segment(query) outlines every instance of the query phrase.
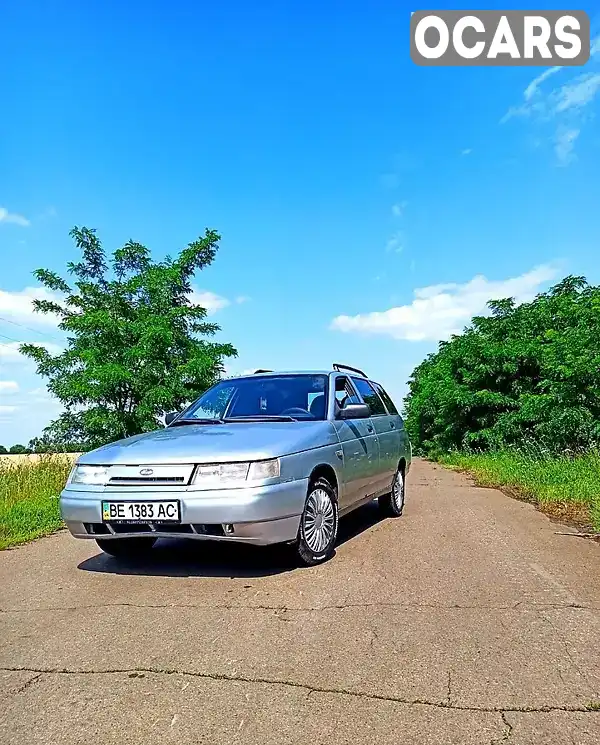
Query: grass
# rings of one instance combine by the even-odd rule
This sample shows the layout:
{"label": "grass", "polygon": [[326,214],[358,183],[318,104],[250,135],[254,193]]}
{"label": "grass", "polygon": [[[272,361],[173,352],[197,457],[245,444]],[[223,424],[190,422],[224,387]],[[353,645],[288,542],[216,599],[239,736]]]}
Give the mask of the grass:
{"label": "grass", "polygon": [[547,453],[540,449],[529,449],[524,451],[512,450],[484,453],[450,453],[440,456],[439,461],[443,464],[471,473],[479,485],[499,488],[513,496],[533,502],[545,513],[563,520],[593,527],[593,531],[600,531],[600,452],[590,452],[582,454],[558,456]]}
{"label": "grass", "polygon": [[59,511],[58,495],[64,486],[73,463],[72,457],[65,455],[45,455],[35,459],[22,458],[18,459],[0,458],[0,550],[49,534],[63,526]]}

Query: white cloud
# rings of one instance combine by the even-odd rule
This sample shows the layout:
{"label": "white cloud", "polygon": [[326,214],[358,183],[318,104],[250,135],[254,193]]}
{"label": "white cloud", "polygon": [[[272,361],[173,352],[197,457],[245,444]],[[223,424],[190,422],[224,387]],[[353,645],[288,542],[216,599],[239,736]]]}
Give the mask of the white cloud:
{"label": "white cloud", "polygon": [[567,129],[557,132],[556,136],[554,149],[559,165],[568,165],[575,157],[573,152],[576,140],[579,135],[580,131],[579,129]]}
{"label": "white cloud", "polygon": [[[502,122],[516,115],[528,115],[537,112],[553,115],[571,108],[584,106],[592,100],[598,88],[597,74],[585,73],[574,78],[571,82],[550,91],[545,100],[541,89],[542,83],[562,70],[569,69],[562,66],[555,66],[547,69],[537,76],[528,84],[523,93],[526,104],[509,109]],[[590,54],[591,58],[600,54],[600,35],[591,40]]]}
{"label": "white cloud", "polygon": [[11,394],[15,393],[19,391],[19,384],[15,381],[6,381],[0,380],[0,394],[6,393]]}
{"label": "white cloud", "polygon": [[13,413],[18,410],[18,406],[4,405],[0,405],[0,414],[8,414]]}
{"label": "white cloud", "polygon": [[[210,291],[193,288],[192,292],[189,297],[191,303],[199,305],[206,309],[208,315],[212,315],[222,309],[231,305],[232,301],[227,298]],[[250,297],[243,295],[235,297],[234,304],[243,304],[250,301]]]}
{"label": "white cloud", "polygon": [[191,303],[199,305],[203,307],[207,310],[208,315],[212,315],[223,308],[231,305],[230,300],[213,292],[209,291],[194,289],[190,296]]}
{"label": "white cloud", "polygon": [[24,357],[19,351],[22,344],[29,343],[46,348],[48,352],[54,355],[63,351],[59,345],[47,342],[34,342],[17,341],[13,342],[0,343],[0,359],[4,362],[30,362],[29,358]]}
{"label": "white cloud", "polygon": [[486,305],[489,300],[513,297],[517,303],[527,302],[533,299],[543,284],[556,278],[557,269],[549,265],[542,265],[518,277],[492,282],[480,274],[464,284],[452,283],[436,285],[415,289],[412,304],[354,316],[340,315],[333,319],[330,328],[345,332],[360,332],[368,334],[381,334],[410,341],[436,341],[448,339],[452,334],[459,334],[475,315],[487,313]]}
{"label": "white cloud", "polygon": [[549,97],[552,114],[557,114],[572,109],[580,109],[592,102],[600,88],[600,73],[585,73],[574,79],[571,83],[563,85],[558,89],[552,92]]}
{"label": "white cloud", "polygon": [[392,214],[396,217],[401,217],[404,213],[405,210],[408,205],[408,201],[401,201],[403,202],[396,203],[392,205]]}
{"label": "white cloud", "polygon": [[547,69],[531,81],[524,91],[524,97],[526,101],[529,101],[535,94],[542,83],[547,79],[561,70],[562,66],[556,66]]}
{"label": "white cloud", "polygon": [[29,287],[19,291],[5,291],[0,288],[0,316],[21,324],[51,326],[56,327],[59,321],[59,317],[52,313],[46,314],[35,312],[32,302],[35,298],[57,302],[62,300],[61,296],[42,287]]}
{"label": "white cloud", "polygon": [[402,231],[397,231],[389,239],[386,244],[386,251],[389,252],[401,253],[403,249],[403,235]]}
{"label": "white cloud", "polygon": [[466,156],[472,153],[472,149],[470,148],[466,148],[462,150],[461,153],[462,156]]}
{"label": "white cloud", "polygon": [[15,224],[24,227],[30,226],[30,221],[23,216],[19,214],[10,212],[4,207],[0,207],[0,223],[2,222]]}
{"label": "white cloud", "polygon": [[[556,157],[559,164],[566,165],[574,160],[574,144],[586,119],[585,110],[594,100],[600,89],[600,73],[583,73],[571,78],[566,82],[547,91],[543,90],[543,83],[560,71],[567,71],[567,68],[557,66],[549,68],[533,79],[524,90],[523,95],[524,102],[510,108],[500,121],[504,123],[515,117],[527,117],[538,123],[553,122],[554,134],[545,140],[553,143]],[[600,37],[596,37],[592,45],[593,54],[600,52]]]}

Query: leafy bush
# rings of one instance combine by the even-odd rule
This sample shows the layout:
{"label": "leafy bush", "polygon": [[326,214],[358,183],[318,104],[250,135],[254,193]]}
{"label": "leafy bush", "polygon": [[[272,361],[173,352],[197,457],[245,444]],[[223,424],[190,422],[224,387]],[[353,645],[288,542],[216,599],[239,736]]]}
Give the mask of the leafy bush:
{"label": "leafy bush", "polygon": [[407,426],[416,451],[439,454],[453,450],[499,450],[508,446],[528,442],[541,443],[549,452],[578,451],[596,447],[600,440],[600,287],[590,286],[583,277],[570,276],[531,302],[516,306],[512,298],[489,302],[490,316],[474,318],[464,333],[440,344],[437,352],[428,356],[412,373],[406,404]]}

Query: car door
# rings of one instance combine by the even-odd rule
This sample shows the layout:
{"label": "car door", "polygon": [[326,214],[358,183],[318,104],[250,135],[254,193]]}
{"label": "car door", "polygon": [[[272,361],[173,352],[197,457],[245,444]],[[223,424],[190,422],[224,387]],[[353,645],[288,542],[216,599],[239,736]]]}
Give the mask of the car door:
{"label": "car door", "polygon": [[343,374],[335,376],[332,386],[335,401],[334,406],[334,423],[340,442],[340,452],[342,482],[339,492],[339,505],[341,513],[348,510],[355,504],[374,492],[373,484],[376,480],[379,469],[379,450],[378,439],[371,419],[337,419],[337,414],[345,403],[362,403],[348,376]]}
{"label": "car door", "polygon": [[397,457],[398,463],[403,457],[406,463],[409,463],[411,459],[411,452],[409,438],[405,428],[403,419],[399,413],[397,408],[389,395],[381,385],[377,383],[372,383],[383,400],[385,404],[395,429],[398,433],[398,453]]}
{"label": "car door", "polygon": [[364,378],[352,377],[353,382],[362,398],[371,408],[371,418],[378,441],[379,447],[379,467],[374,484],[373,491],[378,492],[389,491],[399,460],[399,437],[396,423],[389,414],[381,397],[371,382]]}

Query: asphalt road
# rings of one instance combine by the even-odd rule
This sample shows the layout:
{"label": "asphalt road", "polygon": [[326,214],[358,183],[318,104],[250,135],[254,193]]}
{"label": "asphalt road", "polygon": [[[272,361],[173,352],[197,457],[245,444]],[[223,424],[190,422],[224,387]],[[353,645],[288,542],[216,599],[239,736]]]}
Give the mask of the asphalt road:
{"label": "asphalt road", "polygon": [[290,569],[279,551],[174,542],[157,547],[150,564],[124,566],[98,552],[93,542],[76,541],[64,532],[0,555],[0,741],[11,745],[43,743],[229,743],[368,743],[406,745],[411,743],[597,745],[600,741],[600,712],[588,708],[600,699],[600,545],[580,538],[555,535],[561,528],[533,509],[493,490],[474,488],[463,476],[417,461],[409,479],[405,516],[381,521],[376,507],[368,506],[342,522],[342,540],[332,561],[313,569]]}

